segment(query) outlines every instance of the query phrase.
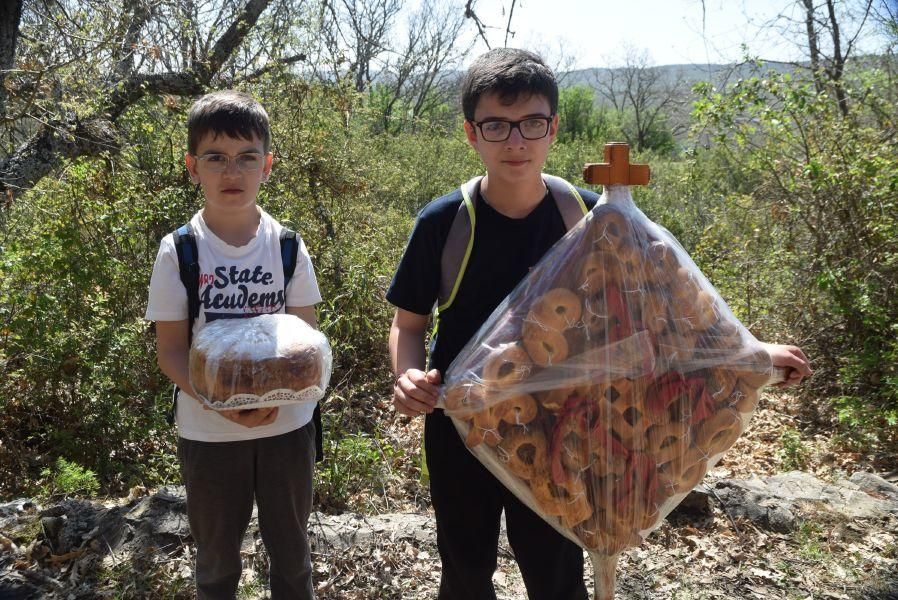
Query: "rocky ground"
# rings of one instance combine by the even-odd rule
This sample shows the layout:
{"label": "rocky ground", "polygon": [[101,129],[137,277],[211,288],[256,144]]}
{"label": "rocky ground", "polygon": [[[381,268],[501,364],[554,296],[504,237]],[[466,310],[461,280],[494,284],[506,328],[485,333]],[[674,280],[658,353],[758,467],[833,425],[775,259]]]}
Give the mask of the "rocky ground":
{"label": "rocky ground", "polygon": [[[798,435],[801,417],[786,396],[767,396],[748,431],[699,488],[642,545],[621,554],[618,571],[617,599],[789,598],[799,599],[836,598],[872,600],[898,598],[898,487],[883,467],[883,457],[842,450],[825,436]],[[71,499],[42,503],[23,499],[0,504],[0,600],[35,598],[189,598],[192,594],[192,547],[185,519],[183,490],[172,487],[150,491],[135,489],[130,497],[102,502]],[[369,513],[314,514],[311,523],[317,593],[321,599],[411,599],[435,597],[440,571],[432,516],[426,511],[426,490],[410,472],[416,469],[400,460],[380,490],[368,490],[352,503]],[[245,570],[240,592],[242,598],[264,598],[267,559],[254,521],[244,541]],[[494,580],[499,598],[525,598],[525,590],[504,538]],[[411,450],[420,442],[419,422],[392,421],[387,436]],[[591,586],[591,569],[587,561],[587,581]],[[801,471],[780,472],[798,466]]]}

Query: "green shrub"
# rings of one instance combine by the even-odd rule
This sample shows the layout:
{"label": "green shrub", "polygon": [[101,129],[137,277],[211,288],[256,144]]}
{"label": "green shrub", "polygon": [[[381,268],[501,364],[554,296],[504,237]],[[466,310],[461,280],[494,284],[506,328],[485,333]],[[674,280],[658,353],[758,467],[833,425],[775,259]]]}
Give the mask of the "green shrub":
{"label": "green shrub", "polygon": [[802,441],[800,433],[796,430],[792,428],[787,428],[781,435],[779,440],[782,447],[779,454],[782,469],[786,471],[799,470],[805,470],[809,464],[810,454],[809,450]]}
{"label": "green shrub", "polygon": [[54,469],[44,469],[40,475],[46,480],[45,489],[47,495],[61,494],[68,495],[78,494],[88,496],[95,494],[99,489],[100,485],[94,472],[64,458],[60,457],[57,461]]}

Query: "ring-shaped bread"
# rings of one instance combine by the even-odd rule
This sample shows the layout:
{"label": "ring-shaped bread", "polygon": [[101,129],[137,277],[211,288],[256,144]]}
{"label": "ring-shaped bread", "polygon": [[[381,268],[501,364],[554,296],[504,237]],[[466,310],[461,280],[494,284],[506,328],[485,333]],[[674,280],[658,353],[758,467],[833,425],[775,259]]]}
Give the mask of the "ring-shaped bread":
{"label": "ring-shaped bread", "polygon": [[503,388],[518,384],[529,376],[532,364],[530,357],[526,349],[520,343],[505,343],[492,350],[485,360],[482,377],[486,386]]}
{"label": "ring-shaped bread", "polygon": [[738,412],[731,409],[723,409],[704,420],[700,423],[694,433],[694,441],[695,447],[702,451],[706,456],[711,456],[727,448],[739,438],[742,426],[742,420]]}
{"label": "ring-shaped bread", "polygon": [[569,351],[569,346],[564,334],[556,330],[544,328],[535,323],[525,322],[522,328],[522,341],[530,360],[534,363],[543,366],[548,366],[560,363],[567,358]]}
{"label": "ring-shaped bread", "polygon": [[611,252],[598,251],[587,254],[580,268],[577,290],[585,295],[593,295],[601,293],[608,284],[620,285],[622,273],[619,262]]}
{"label": "ring-shaped bread", "polygon": [[557,287],[550,290],[538,298],[534,303],[527,320],[531,320],[542,326],[559,331],[575,326],[580,319],[582,311],[582,305],[580,297],[568,288]]}
{"label": "ring-shaped bread", "polygon": [[524,425],[530,423],[536,417],[538,410],[536,400],[529,394],[519,394],[501,401],[493,406],[493,410],[500,416],[501,420],[512,425]]}
{"label": "ring-shaped bread", "polygon": [[646,435],[647,446],[646,451],[650,453],[658,464],[667,463],[683,455],[688,448],[689,425],[685,423],[677,422],[676,423],[660,424],[654,425],[647,430]]}
{"label": "ring-shaped bread", "polygon": [[646,270],[650,275],[652,281],[660,285],[668,285],[675,278],[680,265],[679,261],[674,250],[670,245],[663,241],[656,241],[650,243],[646,251],[646,259],[648,264]]}
{"label": "ring-shaped bread", "polygon": [[498,456],[511,473],[523,479],[531,479],[538,473],[544,473],[547,469],[547,442],[544,434],[540,431],[516,427],[504,437],[498,445]]}
{"label": "ring-shaped bread", "polygon": [[593,238],[593,244],[596,249],[616,251],[622,245],[631,240],[630,225],[626,216],[619,210],[606,205],[595,210],[592,224]]}

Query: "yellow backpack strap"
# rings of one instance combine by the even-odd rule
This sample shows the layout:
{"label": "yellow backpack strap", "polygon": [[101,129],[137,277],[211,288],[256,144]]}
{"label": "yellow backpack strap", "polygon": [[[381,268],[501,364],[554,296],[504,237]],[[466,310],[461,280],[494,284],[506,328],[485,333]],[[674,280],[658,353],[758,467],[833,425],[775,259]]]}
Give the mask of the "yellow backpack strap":
{"label": "yellow backpack strap", "polygon": [[473,246],[476,219],[475,214],[475,203],[479,194],[479,189],[482,177],[475,177],[461,186],[462,201],[454,218],[442,251],[441,260],[441,279],[436,313],[438,318],[439,312],[448,308],[454,300],[467,266]]}
{"label": "yellow backpack strap", "polygon": [[[447,309],[453,302],[465,272],[473,246],[476,221],[475,208],[482,177],[478,175],[461,186],[462,201],[455,216],[442,251],[441,260],[441,280],[436,310],[435,333],[439,325],[439,313]],[[562,178],[544,174],[543,178],[557,205],[567,230],[572,229],[588,211],[586,205],[577,188]]]}
{"label": "yellow backpack strap", "polygon": [[585,203],[576,187],[562,178],[550,175],[543,174],[542,177],[548,189],[550,190],[565,224],[566,230],[570,231],[588,211]]}

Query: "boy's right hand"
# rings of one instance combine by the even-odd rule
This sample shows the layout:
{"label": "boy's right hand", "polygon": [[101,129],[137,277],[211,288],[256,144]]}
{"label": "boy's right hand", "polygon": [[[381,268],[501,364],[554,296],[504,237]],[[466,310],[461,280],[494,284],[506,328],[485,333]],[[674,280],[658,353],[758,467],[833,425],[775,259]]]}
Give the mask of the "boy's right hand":
{"label": "boy's right hand", "polygon": [[433,412],[439,395],[439,385],[441,381],[441,375],[439,371],[434,369],[426,373],[417,369],[409,369],[397,377],[394,387],[393,403],[397,412],[410,417]]}

